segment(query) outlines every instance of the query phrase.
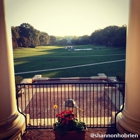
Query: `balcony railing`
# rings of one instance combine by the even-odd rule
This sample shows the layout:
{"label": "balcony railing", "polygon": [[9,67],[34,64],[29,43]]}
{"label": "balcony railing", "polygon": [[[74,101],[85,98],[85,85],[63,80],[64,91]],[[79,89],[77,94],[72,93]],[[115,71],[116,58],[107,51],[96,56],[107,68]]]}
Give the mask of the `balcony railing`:
{"label": "balcony railing", "polygon": [[[29,84],[16,84],[16,90],[17,104],[19,111],[27,115],[28,118],[31,118],[27,122],[27,128],[52,128],[53,123],[56,121],[56,114],[61,112],[62,110],[69,109],[69,110],[73,109],[78,119],[85,122],[88,127],[114,127],[116,122],[116,114],[122,110],[124,102],[124,82],[96,82],[91,80],[87,81],[66,81],[52,81],[43,83],[41,82]],[[76,107],[65,107],[65,101],[70,98],[76,102]],[[54,105],[58,105],[56,109],[54,109]]]}

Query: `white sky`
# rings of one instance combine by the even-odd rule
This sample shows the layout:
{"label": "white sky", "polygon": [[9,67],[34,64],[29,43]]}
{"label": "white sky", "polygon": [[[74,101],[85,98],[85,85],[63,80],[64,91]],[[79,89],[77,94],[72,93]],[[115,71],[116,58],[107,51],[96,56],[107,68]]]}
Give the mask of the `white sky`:
{"label": "white sky", "polygon": [[125,24],[127,25],[128,23],[129,0],[5,0],[7,22],[9,26],[18,26],[23,23],[29,23],[35,28],[41,31],[47,32],[50,35],[60,36],[71,35],[75,35],[79,36],[84,35],[91,35],[91,33],[98,29],[102,29],[108,26],[113,25],[121,26]]}

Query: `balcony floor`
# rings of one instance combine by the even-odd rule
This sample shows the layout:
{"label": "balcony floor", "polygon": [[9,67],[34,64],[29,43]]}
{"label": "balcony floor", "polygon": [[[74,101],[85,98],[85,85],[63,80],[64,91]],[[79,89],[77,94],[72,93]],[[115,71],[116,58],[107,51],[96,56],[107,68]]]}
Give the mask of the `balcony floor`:
{"label": "balcony floor", "polygon": [[[54,140],[54,134],[52,129],[30,129],[32,130],[28,130],[27,133],[23,136],[22,140]],[[88,131],[86,133],[85,140],[109,140],[114,139],[112,138],[91,138],[90,136],[92,133],[97,134],[103,135],[104,134],[116,134],[119,132],[114,128],[88,128]],[[120,138],[116,138],[116,140],[123,140]]]}

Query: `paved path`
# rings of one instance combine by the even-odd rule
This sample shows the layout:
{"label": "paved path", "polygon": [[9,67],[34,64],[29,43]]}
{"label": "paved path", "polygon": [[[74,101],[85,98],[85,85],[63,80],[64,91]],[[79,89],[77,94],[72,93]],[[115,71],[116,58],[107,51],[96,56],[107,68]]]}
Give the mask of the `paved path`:
{"label": "paved path", "polygon": [[80,65],[65,67],[58,68],[48,69],[41,70],[31,71],[21,72],[15,73],[15,75],[22,74],[32,73],[43,72],[51,71],[60,70],[69,69],[83,67],[91,66],[104,64],[113,63],[125,61],[125,59],[120,59],[122,60],[116,60],[103,62],[93,63]]}

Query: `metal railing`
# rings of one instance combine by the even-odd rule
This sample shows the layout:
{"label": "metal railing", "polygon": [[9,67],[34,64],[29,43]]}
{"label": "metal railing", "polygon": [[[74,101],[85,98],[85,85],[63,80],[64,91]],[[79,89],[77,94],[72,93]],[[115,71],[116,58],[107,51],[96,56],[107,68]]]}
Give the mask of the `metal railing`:
{"label": "metal railing", "polygon": [[[17,106],[20,112],[26,114],[28,119],[27,124],[27,128],[52,128],[53,123],[58,119],[54,116],[62,111],[66,109],[64,105],[66,100],[70,98],[76,101],[76,107],[72,108],[76,113],[78,119],[85,122],[87,125],[87,127],[114,127],[116,122],[116,114],[122,110],[124,102],[124,82],[95,82],[91,81],[87,82],[83,81],[76,82],[72,81],[62,82],[57,82],[53,81],[55,82],[40,83],[24,84],[17,84],[16,86],[16,90]],[[58,105],[56,109],[54,109],[54,105]],[[72,109],[70,108],[66,108],[70,110]],[[122,105],[122,108],[119,107]]]}

